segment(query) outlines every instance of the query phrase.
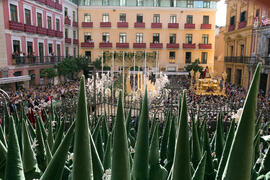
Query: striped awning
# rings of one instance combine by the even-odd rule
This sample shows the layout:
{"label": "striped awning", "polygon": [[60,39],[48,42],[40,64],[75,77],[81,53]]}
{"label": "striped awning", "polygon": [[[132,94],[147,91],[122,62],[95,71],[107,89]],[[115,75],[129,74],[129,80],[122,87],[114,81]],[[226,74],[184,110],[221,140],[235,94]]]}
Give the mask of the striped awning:
{"label": "striped awning", "polygon": [[5,78],[0,78],[0,84],[7,84],[12,83],[25,81],[29,81],[31,79],[29,75],[26,75],[24,76],[9,77]]}

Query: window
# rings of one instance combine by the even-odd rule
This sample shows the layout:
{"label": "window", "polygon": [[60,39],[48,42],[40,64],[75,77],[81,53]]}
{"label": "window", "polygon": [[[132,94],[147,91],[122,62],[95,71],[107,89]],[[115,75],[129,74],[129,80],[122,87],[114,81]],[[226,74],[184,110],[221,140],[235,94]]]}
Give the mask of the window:
{"label": "window", "polygon": [[194,0],[188,0],[186,1],[187,5],[187,8],[193,8],[194,6]]}
{"label": "window", "polygon": [[188,44],[192,44],[192,34],[186,34],[186,43]]}
{"label": "window", "polygon": [[170,51],[169,54],[169,59],[175,59],[176,54],[175,51]]}
{"label": "window", "polygon": [[122,43],[126,43],[126,33],[120,33],[119,36],[119,42]]}
{"label": "window", "polygon": [[153,23],[160,23],[160,15],[158,14],[154,14],[153,19]]}
{"label": "window", "polygon": [[240,18],[240,22],[242,22],[246,20],[246,11],[242,12],[241,11]]}
{"label": "window", "polygon": [[175,1],[174,0],[170,0],[170,7],[175,7]]}
{"label": "window", "polygon": [[28,41],[27,42],[27,54],[29,55],[33,55],[33,43]]}
{"label": "window", "polygon": [[192,15],[188,15],[186,21],[187,24],[193,24],[193,16]]}
{"label": "window", "polygon": [[191,57],[192,53],[190,52],[186,52],[185,55],[185,63],[187,64],[191,63]]}
{"label": "window", "polygon": [[66,57],[69,57],[69,47],[66,47],[65,50]]}
{"label": "window", "polygon": [[260,15],[260,9],[257,9],[256,12],[256,17],[259,17]]}
{"label": "window", "polygon": [[235,16],[232,16],[230,19],[230,26],[235,25]]}
{"label": "window", "polygon": [[73,51],[73,56],[76,56],[76,48],[74,48]]}
{"label": "window", "polygon": [[68,10],[65,6],[64,10],[64,14],[66,18],[68,15]]}
{"label": "window", "polygon": [[102,0],[102,5],[104,6],[108,6],[109,4],[109,0]]}
{"label": "window", "polygon": [[[44,55],[43,43],[38,43],[39,45],[39,56],[41,57],[45,56]],[[43,58],[40,60],[43,61]]]}
{"label": "window", "polygon": [[204,1],[203,4],[203,8],[210,8],[210,1]]}
{"label": "window", "polygon": [[126,14],[125,13],[121,13],[120,16],[120,22],[126,22]]}
{"label": "window", "polygon": [[143,43],[143,33],[137,33],[136,36],[136,43]]}
{"label": "window", "polygon": [[176,42],[176,34],[170,34],[169,40],[170,44],[175,44]]}
{"label": "window", "polygon": [[207,52],[202,52],[201,57],[201,64],[207,64],[207,60],[208,54]]}
{"label": "window", "polygon": [[13,52],[17,53],[19,56],[20,50],[20,41],[16,40],[13,40]]}
{"label": "window", "polygon": [[85,13],[84,16],[84,22],[91,22],[91,15],[89,13]]}
{"label": "window", "polygon": [[73,21],[76,22],[77,22],[76,17],[75,11],[71,12],[73,13]]}
{"label": "window", "polygon": [[88,62],[91,62],[91,51],[85,51],[85,57],[87,58]]}
{"label": "window", "polygon": [[49,16],[47,16],[47,25],[48,29],[51,29],[51,17]]}
{"label": "window", "polygon": [[10,11],[11,21],[18,22],[17,11],[17,6],[16,6],[12,4],[10,4]]}
{"label": "window", "polygon": [[76,31],[73,31],[73,39],[77,39],[76,36]]}
{"label": "window", "polygon": [[231,51],[229,52],[231,52],[231,56],[233,56],[234,52],[234,46],[232,46],[230,47]]}
{"label": "window", "polygon": [[52,55],[53,51],[53,47],[52,44],[48,44],[48,51],[49,55]]}
{"label": "window", "polygon": [[126,0],[120,0],[120,6],[126,6]]}
{"label": "window", "polygon": [[25,24],[30,25],[31,25],[31,11],[27,9],[25,9]]}
{"label": "window", "polygon": [[56,19],[56,31],[60,31],[60,20],[58,19]]}
{"label": "window", "polygon": [[136,0],[136,6],[143,6],[143,0]]}
{"label": "window", "polygon": [[60,44],[57,44],[57,55],[58,57],[61,56],[61,48]]}
{"label": "window", "polygon": [[160,37],[159,33],[154,33],[153,36],[153,43],[159,43],[160,41]]}
{"label": "window", "polygon": [[203,16],[203,24],[209,24],[209,16]]}
{"label": "window", "polygon": [[175,15],[171,15],[170,18],[170,23],[176,23],[177,21],[177,16]]}
{"label": "window", "polygon": [[240,51],[241,54],[240,55],[241,57],[244,56],[245,52],[245,45],[242,44],[240,47],[241,53]]}
{"label": "window", "polygon": [[203,34],[202,37],[202,43],[204,44],[208,44],[208,38],[209,38],[208,34]]}
{"label": "window", "polygon": [[38,27],[42,27],[42,14],[41,13],[37,13],[37,25]]}
{"label": "window", "polygon": [[84,42],[89,42],[93,39],[91,39],[91,35],[88,31],[87,33],[84,33]]}
{"label": "window", "polygon": [[102,22],[109,22],[109,15],[110,14],[106,13],[102,15]]}
{"label": "window", "polygon": [[141,14],[137,14],[137,23],[143,23],[143,15]]}
{"label": "window", "polygon": [[108,43],[109,43],[109,33],[103,33],[102,36],[102,41]]}
{"label": "window", "polygon": [[65,29],[65,38],[68,38],[68,29]]}
{"label": "window", "polygon": [[154,2],[153,6],[156,7],[160,7],[160,0],[154,0],[153,4]]}

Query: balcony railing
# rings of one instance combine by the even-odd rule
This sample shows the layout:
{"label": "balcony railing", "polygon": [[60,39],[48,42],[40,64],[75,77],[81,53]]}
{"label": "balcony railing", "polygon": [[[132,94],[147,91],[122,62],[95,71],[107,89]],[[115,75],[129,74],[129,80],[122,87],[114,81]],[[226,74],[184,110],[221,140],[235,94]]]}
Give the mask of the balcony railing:
{"label": "balcony railing", "polygon": [[168,23],[168,28],[179,28],[179,23]]}
{"label": "balcony railing", "polygon": [[229,32],[236,30],[235,29],[235,25],[230,25],[228,31]]}
{"label": "balcony railing", "polygon": [[144,22],[140,23],[141,22],[135,22],[134,24],[134,28],[145,28],[145,23]]}
{"label": "balcony railing", "polygon": [[56,37],[63,38],[63,32],[59,31],[56,31]]}
{"label": "balcony railing", "polygon": [[112,43],[101,42],[99,45],[100,48],[112,48]]}
{"label": "balcony railing", "polygon": [[179,43],[167,43],[167,48],[170,49],[178,49],[179,47]]}
{"label": "balcony railing", "polygon": [[169,63],[171,64],[175,64],[176,62],[175,58],[171,57],[169,59]]}
{"label": "balcony railing", "polygon": [[71,44],[71,38],[65,38],[65,43],[70,44]]}
{"label": "balcony railing", "polygon": [[82,22],[82,27],[87,27],[92,28],[93,26],[93,22]]}
{"label": "balcony railing", "polygon": [[81,42],[81,47],[95,48],[94,47],[94,42]]}
{"label": "balcony railing", "polygon": [[212,44],[199,44],[199,49],[212,49]]}
{"label": "balcony railing", "polygon": [[24,24],[17,22],[13,21],[9,21],[9,29],[19,31],[24,31]]}
{"label": "balcony railing", "polygon": [[78,22],[73,21],[73,27],[78,27]]}
{"label": "balcony railing", "polygon": [[24,26],[25,30],[24,28],[25,32],[32,33],[36,33],[37,28],[35,26],[27,24],[24,24]]}
{"label": "balcony railing", "polygon": [[128,28],[129,24],[128,26],[128,22],[117,22],[117,27],[120,28]]}
{"label": "balcony railing", "polygon": [[64,24],[69,25],[71,25],[71,20],[67,17],[65,17]]}
{"label": "balcony railing", "polygon": [[46,0],[46,5],[50,7],[55,8],[55,2],[52,0]]}
{"label": "balcony railing", "polygon": [[78,44],[78,39],[73,39],[73,44],[77,44],[76,45]]}
{"label": "balcony railing", "polygon": [[150,48],[155,49],[159,49],[163,48],[163,44],[161,43],[150,43]]}
{"label": "balcony railing", "polygon": [[201,24],[201,29],[211,29],[211,27],[212,29],[211,24]]}
{"label": "balcony railing", "polygon": [[62,11],[62,4],[56,3],[55,4],[55,9],[60,10],[58,11]]}
{"label": "balcony railing", "polygon": [[162,23],[151,23],[151,28],[162,28]]}
{"label": "balcony railing", "polygon": [[183,43],[183,49],[195,49],[196,48],[196,44],[195,43],[193,44]]}
{"label": "balcony railing", "polygon": [[45,28],[40,27],[36,27],[36,30],[37,34],[43,35],[47,35],[47,29]]}
{"label": "balcony railing", "polygon": [[46,0],[35,0],[38,2],[45,4],[46,2]]}
{"label": "balcony railing", "polygon": [[195,24],[191,24],[185,23],[184,28],[187,29],[195,29]]}
{"label": "balcony railing", "polygon": [[47,30],[47,35],[51,37],[55,37],[56,36],[56,32],[54,30],[48,29]]}
{"label": "balcony railing", "polygon": [[20,66],[21,65],[40,65],[55,64],[63,60],[65,58],[61,56],[16,56],[12,55],[12,65]]}
{"label": "balcony railing", "polygon": [[110,28],[111,26],[111,22],[100,22],[100,27],[105,28]]}
{"label": "balcony railing", "polygon": [[146,43],[133,43],[133,48],[143,49],[146,48]]}
{"label": "balcony railing", "polygon": [[238,30],[239,29],[246,27],[247,23],[247,21],[241,21],[243,22],[239,22],[238,26]]}
{"label": "balcony railing", "polygon": [[129,48],[129,43],[116,43],[116,47],[119,48]]}
{"label": "balcony railing", "polygon": [[[229,63],[237,63],[246,64],[250,64],[252,57],[244,56],[227,56],[225,57],[224,58],[224,62]],[[254,59],[256,62],[256,57]]]}

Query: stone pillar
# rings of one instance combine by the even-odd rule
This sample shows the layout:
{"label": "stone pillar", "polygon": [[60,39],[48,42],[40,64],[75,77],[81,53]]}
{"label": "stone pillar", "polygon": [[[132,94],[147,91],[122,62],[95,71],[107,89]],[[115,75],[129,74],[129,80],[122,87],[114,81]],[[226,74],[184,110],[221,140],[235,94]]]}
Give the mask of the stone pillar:
{"label": "stone pillar", "polygon": [[267,83],[266,90],[266,96],[269,96],[269,90],[270,86],[269,88],[270,84],[270,73],[268,73]]}

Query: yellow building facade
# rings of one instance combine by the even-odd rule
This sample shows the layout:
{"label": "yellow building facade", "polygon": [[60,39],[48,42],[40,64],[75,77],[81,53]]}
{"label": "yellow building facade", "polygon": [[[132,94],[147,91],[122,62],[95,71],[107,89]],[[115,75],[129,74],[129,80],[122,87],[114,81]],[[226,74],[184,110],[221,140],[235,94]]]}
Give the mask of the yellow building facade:
{"label": "yellow building facade", "polygon": [[79,51],[80,55],[86,56],[93,61],[102,56],[102,52],[157,52],[157,68],[162,71],[184,71],[184,67],[192,62],[196,59],[199,59],[204,67],[208,66],[211,72],[213,71],[214,65],[215,29],[216,1],[198,1],[180,0],[164,1],[152,0],[144,1],[140,0],[134,1],[119,0],[96,2],[92,4],[86,0],[80,3],[78,11],[79,33]]}
{"label": "yellow building facade", "polygon": [[215,44],[215,50],[214,67],[214,72],[217,76],[221,77],[223,72],[224,72],[224,45],[225,47],[224,37],[225,27],[220,27],[216,29]]}

